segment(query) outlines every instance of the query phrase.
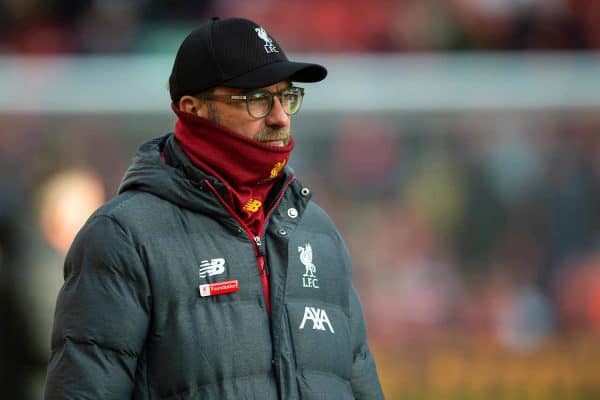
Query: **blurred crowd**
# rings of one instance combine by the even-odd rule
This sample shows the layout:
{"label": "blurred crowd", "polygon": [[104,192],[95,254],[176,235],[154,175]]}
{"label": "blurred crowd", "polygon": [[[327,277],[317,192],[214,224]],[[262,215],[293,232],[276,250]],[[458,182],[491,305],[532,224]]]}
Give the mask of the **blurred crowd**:
{"label": "blurred crowd", "polygon": [[32,54],[79,53],[112,53],[171,50],[194,24],[214,16],[245,16],[268,26],[288,51],[380,52],[458,50],[532,50],[599,49],[600,45],[600,2],[588,0],[330,0],[288,0],[284,3],[274,0],[195,0],[4,0],[0,5],[0,52]]}
{"label": "blurred crowd", "polygon": [[342,229],[353,257],[358,286],[363,296],[371,334],[375,341],[393,346],[405,339],[423,338],[450,331],[489,338],[514,351],[533,351],[554,335],[587,332],[595,336],[600,334],[600,119],[595,112],[492,112],[487,113],[388,119],[365,115],[348,116],[340,121],[328,145],[304,145],[307,149],[326,148],[326,154],[313,153],[310,165],[317,198]]}

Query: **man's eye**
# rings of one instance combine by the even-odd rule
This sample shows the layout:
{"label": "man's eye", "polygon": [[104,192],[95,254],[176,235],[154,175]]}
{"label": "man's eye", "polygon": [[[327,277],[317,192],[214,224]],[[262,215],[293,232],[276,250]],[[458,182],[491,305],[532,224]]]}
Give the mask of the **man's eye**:
{"label": "man's eye", "polygon": [[297,100],[298,96],[299,95],[295,92],[291,92],[292,91],[288,92],[283,92],[283,97],[286,99],[294,101]]}

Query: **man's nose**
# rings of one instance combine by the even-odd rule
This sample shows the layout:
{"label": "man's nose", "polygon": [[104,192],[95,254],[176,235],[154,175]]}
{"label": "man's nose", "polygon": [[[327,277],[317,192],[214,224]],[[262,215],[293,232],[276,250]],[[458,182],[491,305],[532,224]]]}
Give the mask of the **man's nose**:
{"label": "man's nose", "polygon": [[290,116],[287,114],[285,112],[278,96],[273,96],[273,105],[271,110],[269,114],[265,117],[265,122],[268,126],[272,126],[283,127],[288,126],[290,121]]}

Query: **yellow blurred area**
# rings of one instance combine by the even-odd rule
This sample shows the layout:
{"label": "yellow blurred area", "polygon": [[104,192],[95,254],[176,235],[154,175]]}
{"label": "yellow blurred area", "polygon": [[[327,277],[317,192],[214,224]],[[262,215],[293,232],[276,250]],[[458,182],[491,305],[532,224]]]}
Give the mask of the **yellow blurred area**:
{"label": "yellow blurred area", "polygon": [[522,353],[512,352],[497,344],[464,335],[446,335],[431,341],[401,345],[393,348],[376,347],[375,352],[387,400],[412,399],[434,400],[443,399],[526,399],[541,400],[564,399],[593,399],[600,391],[600,369],[598,365],[600,358],[600,342],[597,337],[586,335],[577,335],[555,339],[533,352]]}

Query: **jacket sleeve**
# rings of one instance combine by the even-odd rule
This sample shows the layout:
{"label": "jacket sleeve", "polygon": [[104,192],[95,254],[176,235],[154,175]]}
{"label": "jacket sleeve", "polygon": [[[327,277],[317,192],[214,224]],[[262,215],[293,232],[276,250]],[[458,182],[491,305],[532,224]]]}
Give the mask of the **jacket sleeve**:
{"label": "jacket sleeve", "polygon": [[[361,304],[357,293],[353,285],[351,286],[349,295],[350,321],[351,334],[353,353],[353,361],[351,385],[355,399],[360,400],[377,400],[384,399],[383,393],[380,383],[374,359],[367,343],[367,335],[365,322]],[[340,245],[343,250],[343,254],[344,260],[350,274],[352,269],[349,254],[341,236],[338,234]]]}
{"label": "jacket sleeve", "polygon": [[56,307],[51,346],[51,355],[46,376],[45,399],[130,399],[133,388],[138,356],[143,347],[149,324],[150,314],[150,289],[143,264],[137,253],[127,232],[113,218],[100,215],[91,218],[82,229],[74,241],[65,261],[65,282],[59,294]]}
{"label": "jacket sleeve", "polygon": [[363,316],[362,308],[357,294],[352,286],[350,297],[352,344],[354,349],[352,375],[351,385],[355,399],[360,400],[375,400],[384,399],[376,368],[375,362],[366,341],[366,328]]}

